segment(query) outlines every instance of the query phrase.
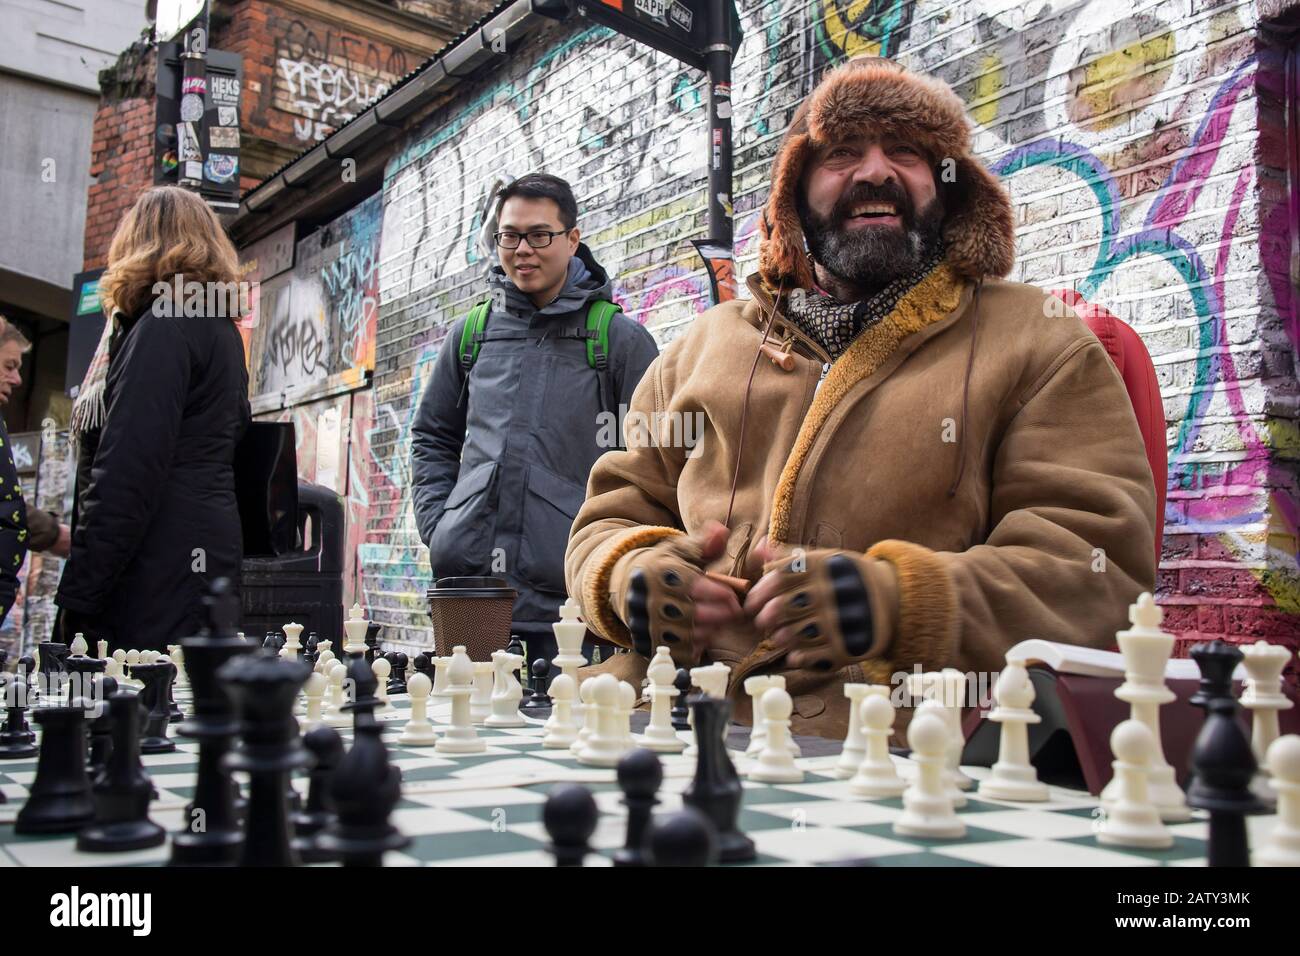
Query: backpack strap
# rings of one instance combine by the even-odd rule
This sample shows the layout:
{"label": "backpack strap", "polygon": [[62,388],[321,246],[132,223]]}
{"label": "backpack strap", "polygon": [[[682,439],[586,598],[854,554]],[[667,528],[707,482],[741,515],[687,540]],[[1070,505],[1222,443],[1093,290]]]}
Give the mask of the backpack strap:
{"label": "backpack strap", "polygon": [[[588,365],[597,372],[601,397],[602,411],[618,413],[617,398],[614,394],[608,365],[609,345],[608,329],[613,317],[617,313],[622,311],[620,305],[607,301],[597,301],[592,303],[588,311],[586,327],[587,342],[586,346]],[[622,443],[620,434],[620,448]]]}
{"label": "backpack strap", "polygon": [[608,329],[614,315],[622,311],[620,305],[607,301],[597,301],[592,303],[588,311],[586,327],[588,333],[587,346],[587,358],[589,366],[598,371],[603,371],[606,367],[609,350]]}
{"label": "backpack strap", "polygon": [[477,359],[482,335],[490,310],[491,300],[486,300],[476,305],[470,312],[462,331],[461,339],[459,345],[459,357],[462,368],[467,372],[471,369]]}

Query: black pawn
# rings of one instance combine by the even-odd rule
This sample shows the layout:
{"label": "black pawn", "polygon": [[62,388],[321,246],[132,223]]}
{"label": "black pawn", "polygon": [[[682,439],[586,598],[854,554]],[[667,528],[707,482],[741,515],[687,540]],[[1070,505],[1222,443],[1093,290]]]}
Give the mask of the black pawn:
{"label": "black pawn", "polygon": [[625,845],[613,854],[614,866],[637,867],[648,865],[646,839],[653,808],[658,803],[657,792],[663,781],[663,770],[659,759],[655,753],[647,749],[635,749],[624,755],[617,764],[617,782],[624,795],[623,803],[627,810],[627,824]]}
{"label": "black pawn", "polygon": [[548,709],[551,707],[551,699],[548,695],[548,676],[552,665],[544,658],[540,657],[532,662],[530,669],[532,676],[532,693],[521,709],[528,711]]}
{"label": "black pawn", "polygon": [[234,705],[216,674],[230,658],[252,654],[256,648],[255,642],[239,638],[235,630],[241,609],[239,599],[232,594],[229,580],[221,577],[212,583],[211,593],[203,598],[208,621],[198,635],[181,639],[192,695],[191,714],[177,729],[182,736],[199,741],[198,766],[192,802],[186,807],[183,828],[172,834],[171,865],[234,865],[241,854],[244,835],[238,818],[246,806],[223,762],[234,743],[239,727]]}
{"label": "black pawn", "polygon": [[379,699],[375,695],[377,682],[369,665],[362,658],[350,664],[348,675],[354,684],[356,699],[343,707],[354,711],[354,742],[333,774],[329,790],[337,808],[337,821],[317,836],[316,844],[319,850],[349,867],[373,867],[382,865],[383,852],[407,847],[412,841],[390,824],[389,819],[400,797],[400,771],[389,762],[380,724],[372,716]]}
{"label": "black pawn", "polygon": [[90,774],[92,786],[96,785],[100,775],[105,771],[113,750],[113,717],[109,704],[111,699],[118,691],[118,686],[115,678],[101,674],[96,680],[93,695],[98,715],[90,720]]}
{"label": "black pawn", "polygon": [[42,728],[42,743],[35,777],[30,793],[15,822],[14,832],[24,834],[74,833],[93,820],[94,810],[88,773],[84,709],[80,706],[51,706],[35,710],[32,717]]}
{"label": "black pawn", "polygon": [[691,807],[686,807],[681,811],[656,819],[652,825],[648,841],[651,864],[656,867],[700,867],[716,865],[718,861],[719,847],[716,829],[706,815]]}
{"label": "black pawn", "polygon": [[171,669],[166,685],[169,719],[169,723],[178,723],[184,720],[184,715],[175,699],[174,690],[179,671],[178,667],[175,663],[170,661],[170,657],[164,656],[159,662],[167,661]]}
{"label": "black pawn", "polygon": [[590,790],[580,785],[573,784],[557,787],[549,793],[543,808],[543,823],[551,841],[550,848],[555,857],[557,867],[573,867],[582,866],[584,857],[589,851],[589,841],[595,830],[598,819],[598,809]]}
{"label": "black pawn", "polygon": [[673,728],[677,730],[690,730],[691,726],[688,717],[689,711],[687,701],[692,684],[689,670],[682,668],[677,671],[673,684],[678,692],[670,713]]}
{"label": "black pawn", "polygon": [[291,845],[291,826],[286,792],[291,772],[310,763],[310,756],[301,745],[292,711],[296,694],[312,670],[302,661],[286,661],[266,652],[229,659],[216,674],[231,697],[241,718],[242,746],[225,756],[225,768],[250,774],[246,831],[239,866],[294,866],[300,862]]}
{"label": "black pawn", "polygon": [[129,667],[131,677],[143,681],[144,685],[139,692],[139,703],[146,712],[139,746],[142,754],[170,753],[176,751],[175,743],[168,736],[168,726],[170,718],[167,696],[167,685],[170,681],[172,666],[169,662],[163,661],[150,664],[137,664]]}
{"label": "black pawn", "polygon": [[264,638],[262,646],[263,650],[279,653],[279,644],[275,632],[268,631]]}
{"label": "black pawn", "polygon": [[1238,702],[1231,692],[1231,673],[1244,656],[1238,649],[1221,640],[1193,647],[1191,655],[1201,669],[1202,677],[1200,696],[1207,713],[1204,723],[1193,747],[1191,760],[1194,773],[1187,795],[1189,806],[1210,811],[1208,865],[1212,867],[1244,867],[1250,865],[1245,816],[1265,812],[1265,807],[1249,786],[1258,767],[1245,733],[1237,719]]}
{"label": "black pawn", "polygon": [[434,667],[428,653],[419,653],[414,659],[412,663],[412,668],[418,673],[428,677],[431,682],[435,678]]}
{"label": "black pawn", "polygon": [[327,862],[335,858],[317,846],[314,836],[334,823],[337,817],[337,811],[330,789],[333,775],[344,755],[344,745],[341,737],[335,729],[321,724],[303,736],[303,744],[315,760],[310,771],[307,803],[304,809],[293,815],[294,833],[294,846],[303,861],[308,863]]}
{"label": "black pawn", "polygon": [[113,754],[104,773],[95,782],[93,792],[95,811],[94,821],[78,833],[76,849],[86,852],[122,852],[138,850],[161,845],[166,839],[166,831],[147,816],[153,788],[151,779],[141,763],[137,743],[138,724],[140,711],[133,694],[116,693],[108,702],[112,722]]}
{"label": "black pawn", "polygon": [[703,812],[712,822],[718,832],[721,862],[726,863],[756,860],[755,844],[737,826],[743,795],[742,785],[725,747],[722,735],[729,719],[731,706],[729,701],[697,695],[690,699],[698,752],[696,774],[683,796],[683,802]]}
{"label": "black pawn", "polygon": [[29,698],[28,685],[20,678],[16,677],[8,681],[5,690],[5,698],[6,718],[3,729],[0,733],[0,759],[8,760],[25,759],[38,754],[38,749],[35,744],[35,734],[26,721],[26,711],[30,703]]}
{"label": "black pawn", "polygon": [[406,671],[409,661],[408,657],[405,653],[398,651],[386,655],[392,669],[387,685],[387,693],[391,695],[407,693],[406,678]]}

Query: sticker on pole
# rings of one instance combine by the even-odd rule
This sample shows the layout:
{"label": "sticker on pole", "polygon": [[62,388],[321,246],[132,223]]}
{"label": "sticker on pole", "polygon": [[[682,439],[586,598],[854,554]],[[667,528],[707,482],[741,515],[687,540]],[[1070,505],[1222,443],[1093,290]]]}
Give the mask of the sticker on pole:
{"label": "sticker on pole", "polygon": [[638,11],[662,23],[666,23],[666,13],[668,4],[668,0],[635,0],[635,6]]}
{"label": "sticker on pole", "polygon": [[692,31],[693,13],[683,3],[674,1],[668,8],[667,15],[668,21],[688,34]]}
{"label": "sticker on pole", "polygon": [[196,122],[202,119],[204,111],[203,96],[190,93],[182,96],[180,104],[180,118],[187,122]]}

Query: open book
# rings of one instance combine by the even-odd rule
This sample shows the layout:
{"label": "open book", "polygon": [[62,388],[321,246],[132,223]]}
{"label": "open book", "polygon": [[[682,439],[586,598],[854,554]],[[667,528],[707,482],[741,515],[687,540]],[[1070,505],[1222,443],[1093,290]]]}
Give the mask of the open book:
{"label": "open book", "polygon": [[[1124,659],[1121,653],[1036,639],[1019,642],[1006,652],[1006,660],[1019,660],[1026,664],[1041,663],[1058,672],[1091,676],[1123,678],[1125,673]],[[1165,680],[1200,680],[1200,670],[1193,659],[1171,659],[1166,663]],[[1244,681],[1248,676],[1243,664],[1239,664],[1234,673],[1234,680]]]}

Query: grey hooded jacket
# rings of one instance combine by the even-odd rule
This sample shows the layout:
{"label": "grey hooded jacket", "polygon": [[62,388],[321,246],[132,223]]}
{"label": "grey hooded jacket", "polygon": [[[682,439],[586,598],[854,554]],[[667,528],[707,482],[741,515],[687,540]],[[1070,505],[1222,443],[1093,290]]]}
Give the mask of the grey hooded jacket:
{"label": "grey hooded jacket", "polygon": [[[421,539],[428,546],[434,578],[487,574],[506,578],[517,591],[513,621],[549,625],[566,597],[563,560],[572,522],[585,498],[588,475],[598,456],[611,449],[609,416],[603,417],[599,375],[588,364],[583,340],[557,337],[559,330],[585,327],[589,302],[612,298],[608,276],[581,243],[558,298],[540,310],[505,275],[500,266],[493,268],[490,281],[495,301],[485,328],[486,337],[466,381],[458,348],[468,314],[455,321],[444,339],[412,426],[411,471],[413,509]],[[614,399],[624,407],[658,350],[652,336],[637,322],[618,312],[609,325],[608,373]]]}

